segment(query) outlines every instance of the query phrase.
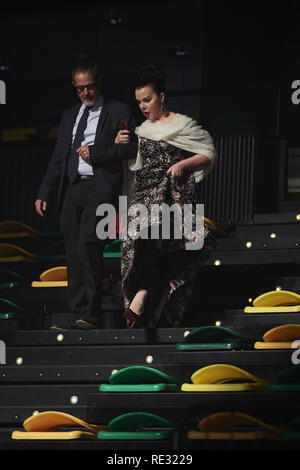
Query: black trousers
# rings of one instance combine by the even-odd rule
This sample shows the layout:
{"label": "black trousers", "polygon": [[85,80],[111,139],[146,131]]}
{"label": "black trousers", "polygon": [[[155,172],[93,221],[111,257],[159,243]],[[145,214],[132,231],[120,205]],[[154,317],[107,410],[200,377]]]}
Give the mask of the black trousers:
{"label": "black trousers", "polygon": [[76,183],[69,183],[65,196],[60,217],[60,225],[64,237],[66,254],[66,260],[68,275],[68,301],[70,312],[77,313],[79,318],[83,318],[95,322],[99,322],[101,314],[103,271],[103,251],[107,240],[99,240],[96,234],[96,228],[97,224],[101,218],[96,216],[96,209],[101,202],[99,194],[96,187],[94,179],[81,180]]}

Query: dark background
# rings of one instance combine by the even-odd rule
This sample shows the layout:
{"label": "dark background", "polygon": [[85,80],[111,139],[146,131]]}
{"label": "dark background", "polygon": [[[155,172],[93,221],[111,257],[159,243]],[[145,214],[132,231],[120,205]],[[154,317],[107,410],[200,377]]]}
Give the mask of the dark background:
{"label": "dark background", "polygon": [[[133,86],[136,69],[147,63],[163,64],[169,73],[168,88],[170,95],[201,96],[201,105],[198,110],[200,119],[212,128],[222,125],[225,115],[233,117],[223,125],[261,125],[270,133],[281,133],[297,141],[299,108],[291,103],[291,82],[299,78],[300,44],[299,30],[300,12],[299,2],[292,0],[277,3],[261,2],[202,1],[198,0],[149,2],[120,2],[112,1],[39,4],[28,4],[18,7],[0,6],[0,64],[8,64],[10,71],[0,71],[0,78],[7,82],[7,106],[1,108],[1,122],[4,127],[27,125],[57,124],[62,111],[76,100],[71,86],[70,72],[80,52],[89,52],[99,60],[103,74],[103,88],[107,94],[134,104]],[[122,18],[122,23],[113,25],[109,21],[113,13]],[[176,55],[176,50],[183,51],[186,55]],[[240,119],[234,119],[234,115],[240,115]]]}
{"label": "dark background", "polygon": [[[137,68],[147,63],[164,65],[168,73],[167,92],[169,106],[172,110],[194,116],[213,136],[252,132],[260,136],[284,139],[290,149],[300,146],[299,123],[299,107],[291,103],[292,82],[300,78],[300,38],[299,33],[300,11],[299,2],[292,0],[277,3],[248,1],[243,2],[194,0],[150,2],[121,1],[104,1],[95,2],[47,3],[38,5],[29,2],[18,7],[7,4],[0,7],[0,78],[7,84],[7,104],[0,107],[0,121],[3,142],[6,129],[23,128],[34,128],[36,133],[25,135],[23,142],[0,145],[2,164],[13,155],[30,154],[40,180],[46,167],[55,141],[53,129],[58,125],[62,111],[77,101],[71,85],[71,70],[80,53],[89,53],[97,58],[102,69],[104,94],[130,103],[139,123],[141,119],[134,97],[134,79]],[[30,183],[32,194],[37,191],[37,178]],[[0,218],[10,218],[6,203],[6,211],[1,213]],[[123,21],[112,25],[110,19],[115,16]],[[1,64],[8,66],[9,70],[1,71]],[[18,162],[14,168],[22,168]],[[269,166],[270,156],[266,155]]]}

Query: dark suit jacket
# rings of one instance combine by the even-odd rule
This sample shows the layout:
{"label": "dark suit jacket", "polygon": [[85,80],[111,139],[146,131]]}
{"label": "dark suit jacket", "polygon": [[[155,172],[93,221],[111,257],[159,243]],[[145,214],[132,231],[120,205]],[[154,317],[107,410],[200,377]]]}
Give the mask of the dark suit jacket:
{"label": "dark suit jacket", "polygon": [[[114,100],[104,100],[96,132],[94,145],[89,146],[90,152],[90,161],[93,167],[97,188],[101,197],[101,202],[117,205],[118,197],[121,193],[123,172],[122,167],[122,161],[131,158],[135,158],[137,154],[137,139],[134,133],[135,126],[135,122],[128,105]],[[48,200],[49,196],[52,191],[57,191],[57,207],[59,211],[62,205],[66,184],[68,181],[68,163],[72,139],[72,131],[78,113],[82,103],[78,104],[65,111],[62,116],[57,139],[55,147],[47,169],[37,194],[37,199]],[[120,129],[120,123],[122,119],[126,121],[131,131],[131,140],[129,144],[114,144],[115,137]]]}

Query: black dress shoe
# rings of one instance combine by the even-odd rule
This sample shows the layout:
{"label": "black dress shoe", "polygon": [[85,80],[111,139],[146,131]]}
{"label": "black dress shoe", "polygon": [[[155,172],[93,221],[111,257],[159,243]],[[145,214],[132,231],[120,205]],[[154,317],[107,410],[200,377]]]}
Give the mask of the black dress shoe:
{"label": "black dress shoe", "polygon": [[74,323],[75,327],[81,329],[87,330],[94,329],[99,329],[100,327],[98,323],[91,321],[87,320],[80,318],[82,319],[77,319]]}

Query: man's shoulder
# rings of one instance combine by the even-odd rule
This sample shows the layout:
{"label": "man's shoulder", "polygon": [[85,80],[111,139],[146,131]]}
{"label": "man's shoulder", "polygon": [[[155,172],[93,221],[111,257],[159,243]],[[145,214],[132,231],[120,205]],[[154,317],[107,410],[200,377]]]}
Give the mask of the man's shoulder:
{"label": "man's shoulder", "polygon": [[62,112],[62,116],[70,116],[74,114],[76,112],[78,112],[82,104],[81,101],[80,103],[76,103],[76,104],[70,107],[69,107]]}
{"label": "man's shoulder", "polygon": [[114,111],[122,111],[129,107],[128,104],[118,100],[109,98],[105,98],[104,101],[103,106],[108,109]]}
{"label": "man's shoulder", "polygon": [[[109,98],[104,98],[103,107],[107,110],[114,113],[121,113],[125,111],[130,106],[126,103],[115,99]],[[82,103],[80,102],[66,109],[62,112],[62,118],[67,119],[74,118],[74,116],[78,113]]]}

